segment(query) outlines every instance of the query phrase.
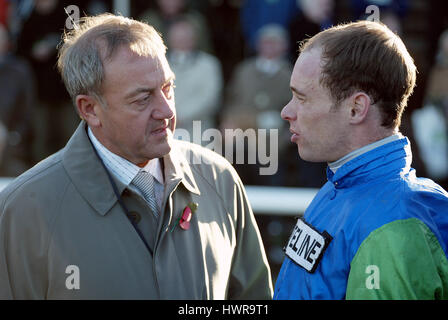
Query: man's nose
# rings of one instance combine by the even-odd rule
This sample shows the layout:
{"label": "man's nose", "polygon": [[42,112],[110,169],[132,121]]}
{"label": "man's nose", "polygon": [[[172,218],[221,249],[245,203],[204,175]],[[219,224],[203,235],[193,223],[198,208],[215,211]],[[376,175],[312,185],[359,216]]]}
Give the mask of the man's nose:
{"label": "man's nose", "polygon": [[175,113],[175,107],[174,96],[170,99],[167,98],[162,92],[159,96],[157,100],[157,105],[152,115],[154,119],[171,119],[174,117]]}
{"label": "man's nose", "polygon": [[284,106],[282,110],[280,115],[282,119],[287,121],[294,120],[295,120],[295,114],[296,113],[292,112],[291,104],[291,100],[286,106]]}

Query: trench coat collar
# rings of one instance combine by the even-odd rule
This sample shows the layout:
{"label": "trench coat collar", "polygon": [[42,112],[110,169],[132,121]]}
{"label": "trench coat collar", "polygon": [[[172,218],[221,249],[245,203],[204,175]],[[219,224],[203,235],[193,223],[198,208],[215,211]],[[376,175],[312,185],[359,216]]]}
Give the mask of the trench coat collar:
{"label": "trench coat collar", "polygon": [[[62,158],[63,165],[74,186],[81,195],[99,214],[104,215],[113,207],[117,200],[108,176],[95,152],[87,134],[87,125],[85,121],[81,121],[77,129],[68,142],[63,151]],[[187,190],[191,192],[199,195],[200,191],[195,180],[189,164],[187,160],[177,147],[177,141],[174,141],[172,151],[163,157],[165,171],[165,186],[169,183],[181,181]],[[120,195],[127,186],[126,186],[117,179],[113,177]]]}
{"label": "trench coat collar", "polygon": [[189,163],[185,155],[181,151],[180,146],[181,142],[173,139],[173,144],[171,150],[168,154],[163,157],[165,180],[165,185],[167,185],[172,181],[176,181],[180,179],[185,188],[190,192],[199,195],[201,194],[192,171]]}

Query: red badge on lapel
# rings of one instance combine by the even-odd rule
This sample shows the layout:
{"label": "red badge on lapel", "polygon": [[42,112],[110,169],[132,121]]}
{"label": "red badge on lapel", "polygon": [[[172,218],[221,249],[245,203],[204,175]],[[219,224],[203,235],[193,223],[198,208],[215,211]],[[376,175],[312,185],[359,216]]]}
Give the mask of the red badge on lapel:
{"label": "red badge on lapel", "polygon": [[196,203],[190,202],[184,209],[182,215],[178,221],[174,224],[172,229],[171,230],[172,233],[177,224],[184,230],[188,230],[190,227],[190,221],[198,206],[198,203]]}
{"label": "red badge on lapel", "polygon": [[190,226],[190,222],[192,214],[191,208],[187,206],[184,210],[181,218],[179,222],[180,227],[184,230],[188,230]]}

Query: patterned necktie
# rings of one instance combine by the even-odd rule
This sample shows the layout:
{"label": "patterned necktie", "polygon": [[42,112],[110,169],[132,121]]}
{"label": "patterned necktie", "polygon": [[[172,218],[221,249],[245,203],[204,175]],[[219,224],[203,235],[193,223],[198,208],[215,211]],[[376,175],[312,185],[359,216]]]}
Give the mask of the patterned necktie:
{"label": "patterned necktie", "polygon": [[155,183],[154,178],[151,174],[142,170],[138,172],[138,173],[132,181],[132,182],[142,193],[145,199],[148,203],[155,216],[158,216],[158,208],[155,197],[155,191],[154,187]]}

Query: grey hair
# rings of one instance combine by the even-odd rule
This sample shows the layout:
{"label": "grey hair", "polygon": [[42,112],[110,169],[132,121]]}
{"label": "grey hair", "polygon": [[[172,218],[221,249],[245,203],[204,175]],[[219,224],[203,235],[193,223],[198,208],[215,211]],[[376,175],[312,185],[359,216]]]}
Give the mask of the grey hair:
{"label": "grey hair", "polygon": [[101,88],[105,78],[104,63],[112,58],[119,48],[126,46],[135,53],[141,56],[159,57],[166,54],[166,48],[160,35],[153,27],[145,23],[121,16],[106,13],[97,16],[81,18],[78,25],[74,29],[64,33],[62,43],[59,47],[57,66],[67,89],[76,107],[76,97],[81,94],[92,95],[104,104]]}

